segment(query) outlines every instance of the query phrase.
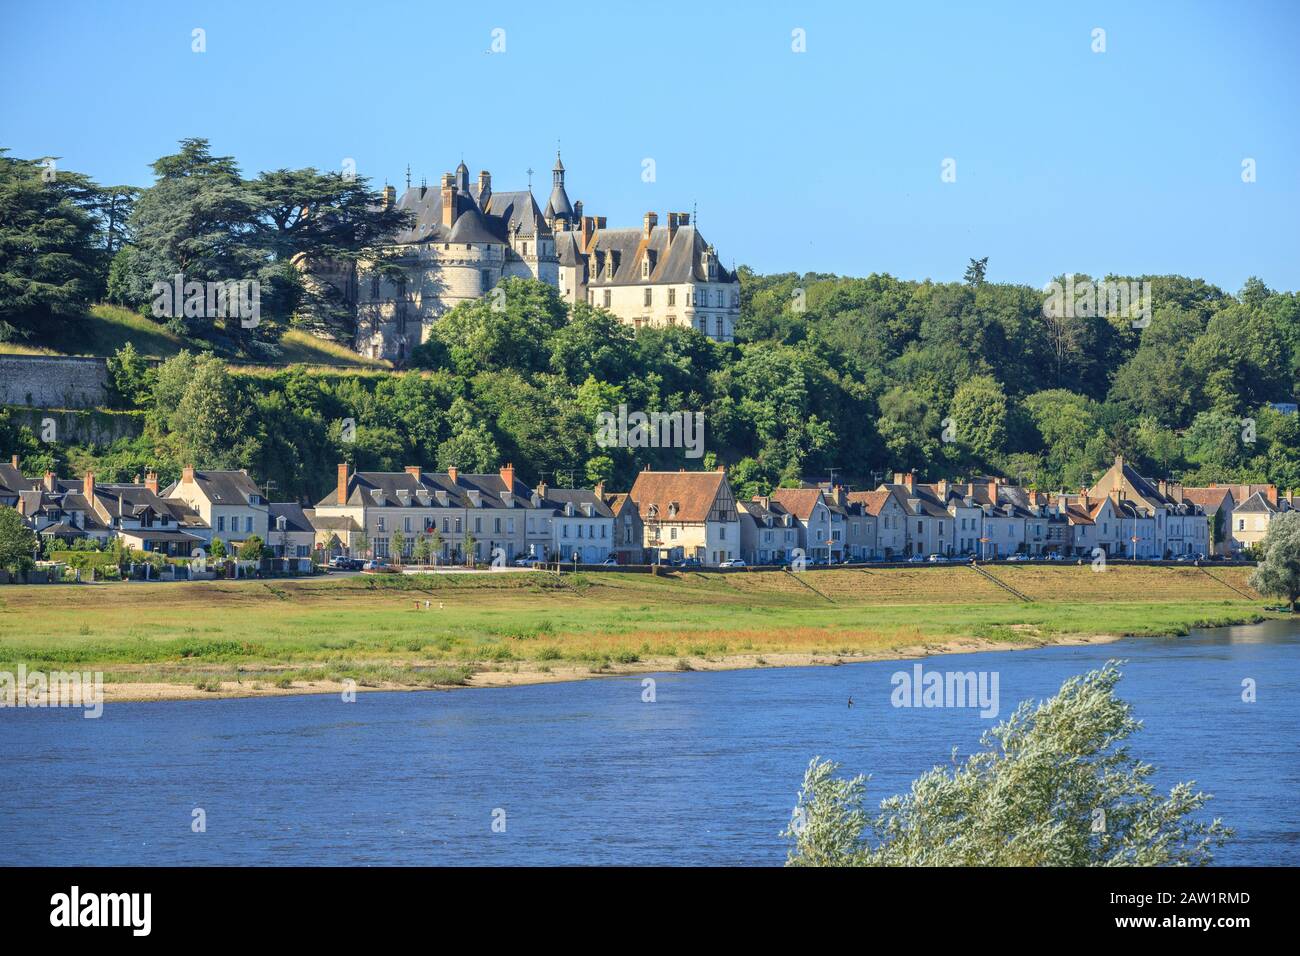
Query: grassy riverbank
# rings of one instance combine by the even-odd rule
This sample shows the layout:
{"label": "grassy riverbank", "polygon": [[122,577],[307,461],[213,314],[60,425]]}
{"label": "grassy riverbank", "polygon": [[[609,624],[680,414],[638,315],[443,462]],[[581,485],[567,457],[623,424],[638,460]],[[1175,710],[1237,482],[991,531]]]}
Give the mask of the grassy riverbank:
{"label": "grassy riverbank", "polygon": [[331,691],[350,678],[362,688],[486,686],[671,669],[706,669],[839,662],[991,648],[1025,648],[1045,643],[1185,633],[1190,627],[1258,620],[1266,603],[1245,584],[1246,568],[1112,567],[1102,574],[1079,566],[1005,566],[988,570],[1029,602],[968,567],[820,571],[796,577],[782,572],[646,575],[603,572],[558,578],[542,573],[421,577],[361,577],[291,581],[0,587],[0,668],[103,670],[111,700]]}

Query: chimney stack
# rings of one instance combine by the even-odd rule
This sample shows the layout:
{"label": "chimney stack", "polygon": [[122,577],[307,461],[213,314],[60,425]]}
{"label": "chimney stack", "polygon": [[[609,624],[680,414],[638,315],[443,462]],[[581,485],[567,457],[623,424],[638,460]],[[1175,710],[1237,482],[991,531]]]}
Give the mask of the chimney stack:
{"label": "chimney stack", "polygon": [[159,491],[158,474],[151,470],[146,472],[144,485],[147,489],[156,495]]}
{"label": "chimney stack", "polygon": [[420,466],[405,466],[404,470],[406,474],[410,475],[418,480],[421,476],[422,472]]}
{"label": "chimney stack", "polygon": [[490,172],[486,170],[480,171],[478,179],[479,191],[478,201],[481,206],[485,205],[492,192],[491,185],[491,176]]}
{"label": "chimney stack", "polygon": [[348,495],[348,475],[349,467],[346,462],[337,464],[336,504],[343,505],[347,503]]}
{"label": "chimney stack", "polygon": [[192,464],[184,466],[182,474],[182,484],[194,484],[194,474],[195,476],[194,466]]}
{"label": "chimney stack", "polygon": [[590,243],[595,231],[595,219],[592,217],[582,216],[579,221],[580,225],[580,252],[585,254],[589,251]]}
{"label": "chimney stack", "polygon": [[48,470],[44,473],[43,480],[43,486],[46,491],[53,492],[56,490],[56,474],[52,471]]}
{"label": "chimney stack", "polygon": [[454,184],[454,176],[450,173],[443,173],[440,190],[441,206],[441,224],[443,228],[449,229],[454,225],[456,218],[456,196]]}
{"label": "chimney stack", "polygon": [[675,212],[667,212],[667,220],[669,235],[669,241],[672,241],[679,226],[679,214]]}
{"label": "chimney stack", "polygon": [[596,484],[594,489],[594,493],[597,498],[603,502],[605,482],[602,480]]}
{"label": "chimney stack", "polygon": [[458,469],[454,466],[450,466],[447,473],[452,484],[456,484],[458,480]]}
{"label": "chimney stack", "polygon": [[512,463],[508,463],[500,469],[500,476],[505,486],[505,491],[510,494],[514,489],[515,471]]}
{"label": "chimney stack", "polygon": [[93,508],[94,501],[95,477],[93,471],[87,471],[83,480],[83,494],[87,501]]}
{"label": "chimney stack", "polygon": [[15,454],[11,456],[11,464],[14,469],[17,470],[19,469],[19,464],[20,460],[19,455]]}
{"label": "chimney stack", "polygon": [[394,206],[396,197],[396,191],[394,186],[386,184],[383,189],[383,207],[385,210],[390,209]]}
{"label": "chimney stack", "polygon": [[646,212],[643,218],[643,238],[648,240],[651,236],[653,230],[657,225],[658,220],[655,212]]}
{"label": "chimney stack", "polygon": [[690,225],[690,214],[685,212],[680,212],[677,214],[679,227],[684,227]]}
{"label": "chimney stack", "polygon": [[583,202],[580,200],[576,200],[573,204],[575,222],[580,222],[583,217]]}
{"label": "chimney stack", "polygon": [[1267,498],[1274,507],[1276,507],[1278,503],[1278,490],[1276,485],[1270,484],[1265,488],[1265,494]]}

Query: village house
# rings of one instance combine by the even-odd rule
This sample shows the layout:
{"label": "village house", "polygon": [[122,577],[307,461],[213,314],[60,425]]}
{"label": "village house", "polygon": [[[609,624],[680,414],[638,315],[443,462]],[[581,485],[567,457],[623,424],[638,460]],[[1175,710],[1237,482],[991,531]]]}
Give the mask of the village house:
{"label": "village house", "polygon": [[237,545],[255,535],[265,542],[268,533],[269,507],[260,490],[245,471],[196,471],[192,464],[183,469],[181,479],[166,488],[161,497],[182,501],[198,513],[210,529],[211,538],[219,538],[227,545]]}
{"label": "village house", "polygon": [[1256,491],[1233,511],[1232,542],[1235,551],[1240,552],[1257,548],[1262,542],[1273,519],[1279,514],[1296,509],[1297,502],[1291,495],[1279,497],[1274,486],[1267,486],[1273,491]]}
{"label": "village house", "polygon": [[741,556],[749,563],[755,565],[779,565],[792,561],[794,549],[801,547],[799,543],[801,532],[796,517],[779,502],[768,496],[755,496],[752,500],[738,502],[741,540]]}
{"label": "village house", "polygon": [[740,556],[740,522],[736,503],[724,469],[707,472],[659,472],[646,470],[639,473],[630,492],[630,498],[637,509],[644,529],[644,545],[653,563],[694,558],[706,566],[713,566]]}
{"label": "village house", "polygon": [[349,526],[329,529],[330,535],[347,534],[338,538],[348,554],[365,554],[380,560],[398,559],[393,540],[401,540],[401,559],[412,558],[416,540],[424,535],[440,561],[492,561],[496,556],[508,561],[526,553],[526,522],[533,491],[515,476],[513,465],[503,466],[498,474],[463,474],[453,467],[445,473],[424,472],[419,466],[408,466],[403,472],[351,472],[347,463],[338,464],[335,491],[315,505],[312,518],[319,533],[324,527],[321,519],[350,518]]}
{"label": "village house", "polygon": [[1232,489],[1226,486],[1212,485],[1208,487],[1183,487],[1183,494],[1185,499],[1200,507],[1206,517],[1209,527],[1208,539],[1210,548],[1206,554],[1231,557],[1233,552],[1232,535],[1232,516],[1236,501]]}
{"label": "village house", "polygon": [[850,505],[859,508],[864,515],[870,517],[874,523],[874,541],[868,555],[888,560],[898,558],[907,551],[907,515],[904,507],[892,493],[886,490],[848,492],[847,499]]}
{"label": "village house", "polygon": [[[619,564],[640,564],[644,558],[644,530],[636,507],[627,493],[603,494],[603,498],[613,517],[614,555]],[[603,483],[597,487],[603,492]]]}
{"label": "village house", "polygon": [[41,480],[32,480],[30,488],[19,492],[17,508],[35,532],[44,540],[46,549],[68,547],[77,539],[91,539],[102,546],[118,538],[126,547],[169,555],[191,556],[195,548],[206,546],[210,533],[207,523],[185,503],[160,498],[157,473],[149,472],[143,482],[127,483],[97,483],[94,472],[88,472],[80,482],[59,480],[48,470]]}
{"label": "village house", "polygon": [[543,483],[537,486],[530,500],[531,507],[539,521],[545,519],[550,531],[544,555],[535,551],[535,555],[562,561],[574,561],[587,564],[600,564],[611,554],[614,546],[614,513],[603,499],[603,484],[594,489],[550,488]]}
{"label": "village house", "polygon": [[269,525],[268,536],[265,542],[276,558],[309,559],[316,549],[316,529],[307,513],[301,505],[288,502],[269,503]]}
{"label": "village house", "polygon": [[794,489],[777,488],[771,494],[768,499],[793,517],[798,536],[797,547],[803,549],[805,557],[809,562],[839,562],[843,560],[844,548],[844,526],[845,515],[842,509],[833,510],[823,491],[819,487]]}

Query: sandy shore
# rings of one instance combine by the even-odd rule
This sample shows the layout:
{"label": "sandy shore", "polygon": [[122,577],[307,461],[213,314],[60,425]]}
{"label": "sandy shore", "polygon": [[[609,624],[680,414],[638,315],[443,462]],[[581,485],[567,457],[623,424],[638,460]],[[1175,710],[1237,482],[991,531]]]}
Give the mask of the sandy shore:
{"label": "sandy shore", "polygon": [[[1027,650],[1048,646],[1108,643],[1118,640],[1120,635],[1070,635],[1051,640],[1029,639],[1015,644],[968,638],[906,646],[870,654],[844,655],[833,653],[753,653],[700,657],[647,658],[635,663],[598,667],[575,663],[553,662],[522,662],[505,668],[477,670],[464,685],[448,685],[431,688],[380,682],[355,686],[357,693],[376,691],[416,691],[503,687],[680,671],[711,671],[779,667],[833,666],[879,660],[909,660],[945,654]],[[286,696],[309,694],[341,694],[347,687],[340,681],[296,681],[289,687],[274,687],[275,670],[251,673],[240,681],[222,681],[219,690],[200,690],[191,683],[140,682],[104,684],[105,702],[150,701]]]}

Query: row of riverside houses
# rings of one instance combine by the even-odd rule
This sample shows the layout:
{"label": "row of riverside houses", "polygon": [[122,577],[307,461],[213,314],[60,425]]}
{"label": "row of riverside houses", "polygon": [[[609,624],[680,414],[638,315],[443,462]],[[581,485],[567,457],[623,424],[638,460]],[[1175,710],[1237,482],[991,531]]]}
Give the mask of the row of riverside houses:
{"label": "row of riverside houses", "polygon": [[117,539],[142,550],[185,556],[219,538],[234,547],[255,534],[279,557],[320,559],[340,555],[395,559],[397,541],[408,559],[422,536],[439,562],[523,557],[635,564],[693,559],[708,567],[738,558],[752,564],[784,564],[801,552],[809,561],[896,560],[919,556],[999,558],[1007,555],[1090,557],[1098,547],[1108,556],[1149,559],[1218,553],[1231,556],[1260,543],[1273,516],[1297,505],[1270,485],[1218,485],[1187,489],[1175,482],[1147,480],[1120,458],[1090,489],[1052,494],[1027,489],[995,477],[925,483],[905,472],[869,491],[852,491],[830,483],[812,483],[737,502],[724,471],[642,471],[628,493],[526,485],[508,464],[495,474],[434,473],[412,465],[400,472],[357,472],[340,463],[335,489],[313,507],[266,501],[246,472],[184,470],[180,480],[161,490],[154,472],[134,483],[97,484],[91,472],[79,481],[24,477],[17,458],[0,468],[0,505],[15,507],[46,543],[67,545],[77,538]]}

